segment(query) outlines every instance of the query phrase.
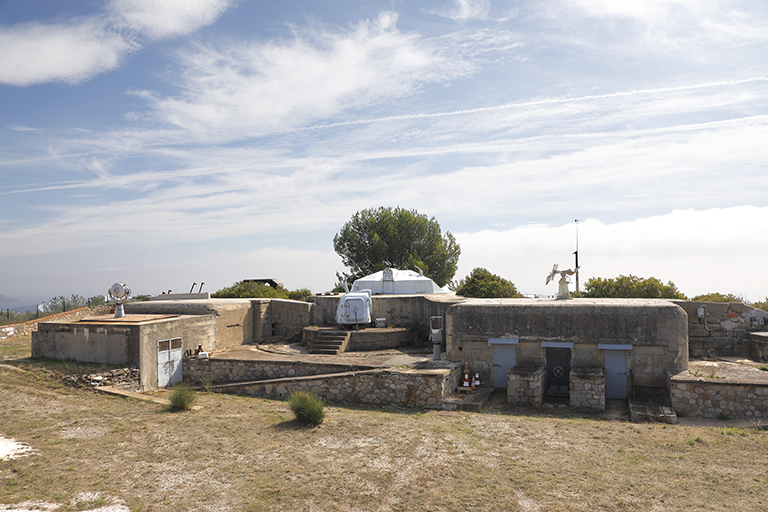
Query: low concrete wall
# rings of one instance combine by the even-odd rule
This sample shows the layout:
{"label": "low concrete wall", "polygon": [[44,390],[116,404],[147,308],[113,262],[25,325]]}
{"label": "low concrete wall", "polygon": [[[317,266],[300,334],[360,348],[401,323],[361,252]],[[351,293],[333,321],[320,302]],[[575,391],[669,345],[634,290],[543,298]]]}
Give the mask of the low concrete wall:
{"label": "low concrete wall", "polygon": [[671,405],[679,416],[699,417],[724,419],[733,418],[748,418],[761,419],[768,422],[768,382],[741,382],[732,380],[697,377],[686,371],[668,373]]}
{"label": "low concrete wall", "polygon": [[234,384],[216,387],[216,391],[263,397],[285,399],[293,392],[302,391],[311,392],[325,401],[333,403],[413,407],[439,408],[443,399],[450,394],[451,381],[449,369],[391,371],[391,370],[376,369],[338,374],[273,380],[274,381]]}
{"label": "low concrete wall", "polygon": [[335,364],[324,364],[318,363],[306,364],[299,361],[259,361],[228,359],[197,359],[193,357],[183,359],[183,380],[193,384],[208,379],[215,383],[253,381],[282,378],[287,378],[365,370],[372,369],[367,366],[354,366]]}
{"label": "low concrete wall", "polygon": [[196,383],[210,377],[214,382],[231,381],[242,381],[212,386],[215,391],[281,399],[296,391],[308,391],[329,402],[352,404],[386,405],[439,408],[443,398],[448,396],[457,383],[460,367],[457,363],[439,362],[425,364],[420,368],[374,369],[359,369],[345,365],[319,364],[306,364],[288,361],[248,361],[221,359],[203,359],[185,358],[183,362],[183,373],[185,382]]}
{"label": "low concrete wall", "polygon": [[133,325],[85,324],[58,322],[39,323],[38,330],[32,333],[31,354],[33,358],[42,357],[56,359],[71,359],[84,362],[93,362],[120,365],[133,365],[140,366],[139,335],[139,325]]}

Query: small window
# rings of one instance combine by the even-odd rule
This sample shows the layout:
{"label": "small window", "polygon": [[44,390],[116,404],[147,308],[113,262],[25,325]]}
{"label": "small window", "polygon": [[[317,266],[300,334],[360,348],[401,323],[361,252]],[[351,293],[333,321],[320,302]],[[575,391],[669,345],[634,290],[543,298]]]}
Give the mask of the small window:
{"label": "small window", "polygon": [[170,345],[170,340],[162,340],[158,342],[158,350],[161,352],[165,351],[169,351]]}
{"label": "small window", "polygon": [[171,341],[171,349],[181,349],[182,347],[182,338],[175,338],[169,341]]}

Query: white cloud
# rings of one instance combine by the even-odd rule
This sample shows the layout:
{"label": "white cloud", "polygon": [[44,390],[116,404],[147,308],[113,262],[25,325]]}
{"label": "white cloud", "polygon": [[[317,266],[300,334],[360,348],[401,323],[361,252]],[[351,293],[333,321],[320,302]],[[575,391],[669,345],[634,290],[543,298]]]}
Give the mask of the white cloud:
{"label": "white cloud", "polygon": [[89,79],[100,73],[116,68],[125,55],[136,49],[136,45],[122,36],[110,30],[104,17],[93,17],[75,20],[65,24],[51,24],[29,23],[4,28],[0,33],[0,83],[24,87],[34,84],[55,81],[76,84]]}
{"label": "white cloud", "polygon": [[487,18],[490,12],[491,8],[490,0],[454,0],[456,6],[452,9],[436,13],[442,16],[461,21],[473,18]]}
{"label": "white cloud", "polygon": [[103,12],[55,23],[26,23],[4,27],[0,31],[0,83],[24,87],[35,84],[54,82],[77,84],[118,67],[129,54],[140,49],[142,38],[165,38],[190,33],[213,22],[233,3],[229,0],[113,0]]}
{"label": "white cloud", "polygon": [[[590,18],[607,21],[596,25],[586,23],[593,33],[584,36],[594,39],[594,44],[603,47],[621,48],[621,41],[631,42],[637,47],[639,43],[644,43],[635,52],[650,48],[658,52],[679,54],[685,52],[687,57],[705,60],[714,57],[708,54],[719,54],[723,47],[735,47],[768,40],[768,14],[764,4],[750,0],[729,1],[709,0],[652,0],[634,1],[592,0],[574,0],[547,7],[552,17],[561,18],[568,24],[572,24],[573,18],[581,14]],[[609,41],[599,35],[605,31],[614,35]],[[615,24],[616,20],[630,23]],[[632,51],[629,46],[624,51]]]}
{"label": "white cloud", "polygon": [[130,29],[150,38],[166,38],[191,33],[202,27],[212,23],[235,2],[231,0],[110,0],[107,9],[123,18]]}
{"label": "white cloud", "polygon": [[155,98],[154,107],[159,118],[201,137],[244,138],[292,128],[351,109],[366,107],[384,100],[410,95],[425,83],[446,81],[470,73],[473,66],[459,58],[450,58],[414,34],[400,33],[396,27],[397,14],[384,11],[377,19],[362,21],[350,31],[342,33],[324,30],[296,31],[295,40],[265,43],[246,43],[221,49],[200,46],[197,51],[181,55],[180,59],[186,70],[180,85],[184,92],[178,97]]}
{"label": "white cloud", "polygon": [[[750,301],[764,300],[768,293],[765,280],[760,277],[763,256],[768,250],[768,239],[761,235],[768,218],[768,207],[741,206],[732,208],[701,210],[677,210],[668,214],[619,223],[604,223],[594,219],[580,220],[578,228],[579,243],[580,283],[582,288],[589,277],[614,277],[631,274],[644,278],[655,277],[665,282],[672,281],[684,293],[689,296],[712,292],[741,294]],[[575,223],[557,226],[531,225],[504,231],[485,231],[473,233],[454,233],[463,249],[457,278],[463,277],[476,267],[483,267],[512,281],[522,293],[555,294],[556,287],[545,285],[545,279],[553,264],[557,263],[562,268],[573,268],[576,237]]]}

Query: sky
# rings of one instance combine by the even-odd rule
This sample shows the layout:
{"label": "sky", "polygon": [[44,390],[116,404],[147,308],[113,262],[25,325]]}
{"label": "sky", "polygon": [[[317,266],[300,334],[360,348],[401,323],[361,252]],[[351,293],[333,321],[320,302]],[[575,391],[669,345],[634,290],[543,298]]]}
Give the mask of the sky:
{"label": "sky", "polygon": [[768,276],[763,268],[768,247],[768,4],[762,0],[646,0],[637,3],[608,0],[431,0],[420,2],[360,0],[0,0],[0,296],[33,305],[59,295],[101,295],[116,281],[126,282],[135,295],[190,291],[193,282],[212,292],[243,279],[277,277],[290,289],[330,290],[344,267],[333,249],[333,237],[357,211],[384,206],[418,210],[455,236],[462,250],[456,280],[481,267],[510,280],[525,294],[556,294],[557,283],[544,284],[553,264],[572,269],[578,243],[581,287],[590,278],[633,274],[672,282],[688,297],[709,292],[733,293],[753,302],[768,297]]}

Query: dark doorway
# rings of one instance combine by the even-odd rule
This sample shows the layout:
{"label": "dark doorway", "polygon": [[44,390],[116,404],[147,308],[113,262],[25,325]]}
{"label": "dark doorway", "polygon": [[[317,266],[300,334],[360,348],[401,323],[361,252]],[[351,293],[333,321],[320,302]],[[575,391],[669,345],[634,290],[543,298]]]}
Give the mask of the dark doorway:
{"label": "dark doorway", "polygon": [[558,396],[565,397],[569,396],[569,386],[570,364],[571,355],[570,349],[564,348],[547,348],[546,359],[547,357],[547,396]]}

